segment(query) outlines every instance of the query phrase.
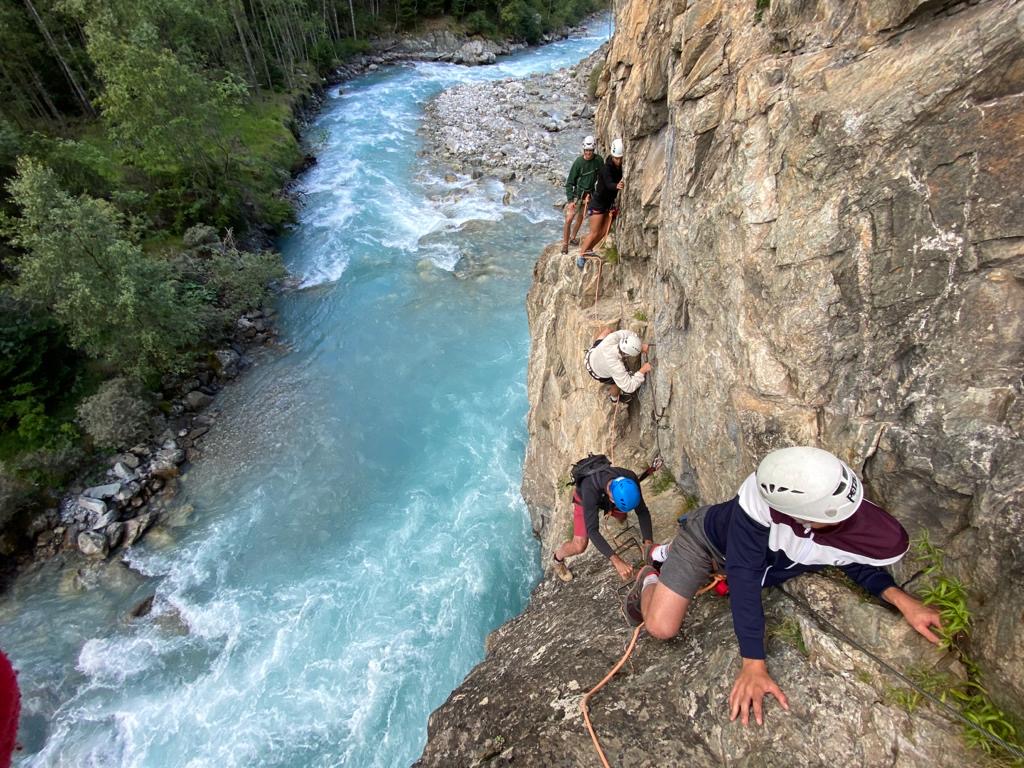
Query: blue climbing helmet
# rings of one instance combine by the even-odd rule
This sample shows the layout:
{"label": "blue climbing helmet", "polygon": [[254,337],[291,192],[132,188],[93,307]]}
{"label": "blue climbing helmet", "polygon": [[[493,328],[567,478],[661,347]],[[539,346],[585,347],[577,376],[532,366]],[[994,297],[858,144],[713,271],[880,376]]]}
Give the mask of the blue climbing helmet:
{"label": "blue climbing helmet", "polygon": [[609,489],[612,501],[619,510],[625,512],[629,512],[636,508],[640,500],[641,496],[639,487],[636,481],[630,478],[621,476],[615,478],[610,482]]}

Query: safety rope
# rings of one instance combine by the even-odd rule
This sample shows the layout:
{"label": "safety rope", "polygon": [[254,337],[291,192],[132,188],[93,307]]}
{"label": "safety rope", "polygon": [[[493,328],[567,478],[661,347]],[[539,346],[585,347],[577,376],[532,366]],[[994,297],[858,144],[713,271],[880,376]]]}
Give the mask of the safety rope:
{"label": "safety rope", "polygon": [[622,395],[620,392],[619,398],[615,401],[612,415],[610,447],[608,453],[609,460],[613,461],[614,451],[617,433],[617,414]]}
{"label": "safety rope", "polygon": [[[582,711],[585,723],[599,757],[604,768],[610,767],[595,730],[590,719],[588,705],[590,698],[613,678],[629,658],[635,647],[641,632],[645,626],[643,622],[635,628],[630,641],[623,655],[602,680],[585,694],[581,700],[580,707]],[[716,573],[712,577],[712,581],[697,591],[694,596],[695,598],[711,590],[720,582],[726,580],[722,574]]]}
{"label": "safety rope", "polygon": [[954,718],[996,744],[1018,759],[1024,759],[1024,752],[974,722],[935,695],[926,690],[905,674],[861,644],[812,609],[806,601],[782,589],[785,595],[802,608],[822,627],[871,659],[880,666],[901,680],[921,695]]}
{"label": "safety rope", "polygon": [[590,697],[602,688],[618,672],[628,659],[631,654],[644,627],[642,622],[634,631],[625,653],[600,682],[584,695],[580,704],[586,726],[589,732],[599,757],[604,768],[610,767],[595,730],[589,716],[588,704]]}
{"label": "safety rope", "polygon": [[[662,448],[660,444],[660,430],[659,418],[657,413],[658,403],[655,380],[655,372],[653,369],[648,376],[651,384],[652,402],[652,419],[658,456],[663,456]],[[648,352],[641,356],[641,362],[650,362],[650,353]],[[647,342],[649,348],[656,346],[656,342]]]}

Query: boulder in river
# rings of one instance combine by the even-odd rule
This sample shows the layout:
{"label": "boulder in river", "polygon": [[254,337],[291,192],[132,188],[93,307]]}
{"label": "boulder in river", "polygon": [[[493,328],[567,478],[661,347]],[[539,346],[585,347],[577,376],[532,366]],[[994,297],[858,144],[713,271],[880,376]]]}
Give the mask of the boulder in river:
{"label": "boulder in river", "polygon": [[86,531],[79,534],[77,540],[78,548],[82,554],[88,557],[104,557],[108,554],[109,548],[107,537],[102,533],[95,531]]}

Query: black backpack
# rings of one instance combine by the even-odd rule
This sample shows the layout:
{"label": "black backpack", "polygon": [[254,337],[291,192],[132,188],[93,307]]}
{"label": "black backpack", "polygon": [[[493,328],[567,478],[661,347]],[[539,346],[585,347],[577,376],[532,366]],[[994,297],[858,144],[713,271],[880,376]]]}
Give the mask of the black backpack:
{"label": "black backpack", "polygon": [[611,466],[611,462],[605,454],[589,454],[586,458],[580,460],[573,464],[570,471],[570,481],[566,486],[576,486],[585,478],[595,473],[600,470]]}

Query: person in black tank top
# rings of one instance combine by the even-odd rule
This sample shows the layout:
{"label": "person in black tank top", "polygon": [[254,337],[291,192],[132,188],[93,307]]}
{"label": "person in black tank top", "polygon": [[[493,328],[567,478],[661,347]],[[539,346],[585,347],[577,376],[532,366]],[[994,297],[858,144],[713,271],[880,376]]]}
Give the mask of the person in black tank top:
{"label": "person in black tank top", "polygon": [[618,193],[624,187],[622,166],[623,162],[624,148],[622,139],[615,139],[612,144],[611,152],[604,164],[600,169],[589,209],[590,216],[588,236],[581,246],[581,254],[577,261],[577,265],[581,270],[585,264],[586,257],[597,257],[594,249],[607,235],[617,212],[615,205]]}

